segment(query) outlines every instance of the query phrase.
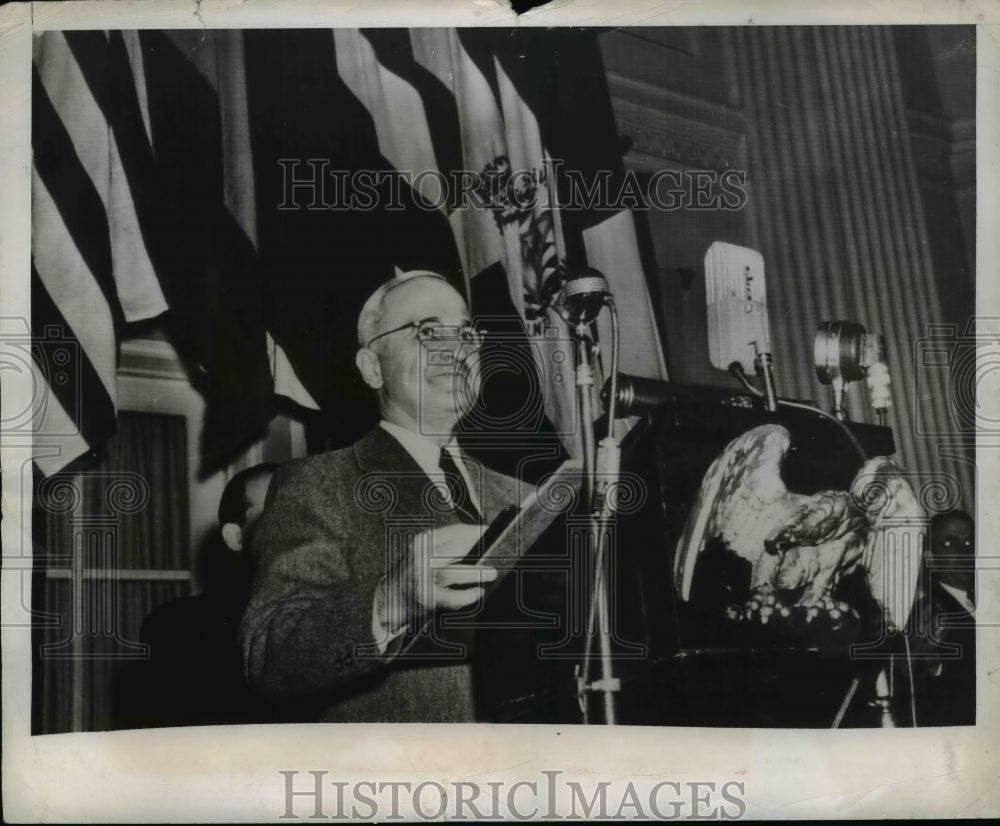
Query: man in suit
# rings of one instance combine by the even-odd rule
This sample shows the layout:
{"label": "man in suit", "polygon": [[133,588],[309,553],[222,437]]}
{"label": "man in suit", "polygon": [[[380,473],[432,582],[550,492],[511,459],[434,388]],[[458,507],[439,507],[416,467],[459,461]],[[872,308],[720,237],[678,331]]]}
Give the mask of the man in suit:
{"label": "man in suit", "polygon": [[925,567],[912,613],[908,639],[913,660],[914,698],[917,726],[975,725],[976,719],[975,546],[975,527],[973,519],[966,512],[955,510],[937,515],[931,520],[929,534],[929,552],[925,559]]}
{"label": "man in suit", "polygon": [[115,677],[116,728],[129,728],[247,723],[270,719],[271,710],[262,706],[247,688],[243,675],[238,631],[249,593],[250,565],[245,553],[262,510],[276,465],[264,462],[236,473],[225,487],[218,508],[218,531],[211,534],[197,556],[197,574],[201,592],[164,603],[151,612],[142,624],[139,638],[150,646],[150,659],[125,665]]}
{"label": "man in suit", "polygon": [[468,646],[455,644],[428,658],[405,652],[406,632],[418,629],[430,612],[474,610],[496,570],[458,564],[481,537],[483,525],[522,497],[517,481],[469,460],[455,445],[454,428],[479,395],[479,333],[474,329],[463,297],[438,274],[418,270],[389,280],[368,299],[359,317],[357,365],[365,382],[376,392],[382,422],[352,447],[291,463],[278,472],[252,548],[259,562],[242,630],[247,678],[256,690],[277,700],[299,699],[310,706],[312,719],[349,722],[464,722],[476,719]]}

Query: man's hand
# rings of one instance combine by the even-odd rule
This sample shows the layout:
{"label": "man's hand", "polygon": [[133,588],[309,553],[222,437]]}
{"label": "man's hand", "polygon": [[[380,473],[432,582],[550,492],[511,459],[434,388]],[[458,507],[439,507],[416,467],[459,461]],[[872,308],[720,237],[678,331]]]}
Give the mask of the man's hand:
{"label": "man's hand", "polygon": [[383,628],[394,635],[410,623],[435,610],[457,610],[478,601],[484,594],[484,584],[496,580],[497,572],[494,568],[458,564],[480,539],[486,527],[482,525],[455,524],[416,535],[414,539],[412,551],[397,569],[389,573],[376,594],[376,615]]}

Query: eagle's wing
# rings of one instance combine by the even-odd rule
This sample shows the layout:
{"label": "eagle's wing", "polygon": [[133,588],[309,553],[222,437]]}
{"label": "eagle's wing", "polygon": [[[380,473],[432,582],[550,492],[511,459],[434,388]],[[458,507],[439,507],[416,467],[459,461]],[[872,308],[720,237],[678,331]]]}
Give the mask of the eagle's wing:
{"label": "eagle's wing", "polygon": [[793,510],[787,490],[780,476],[780,464],[790,444],[789,432],[784,428],[773,424],[754,428],[730,442],[708,469],[677,545],[674,567],[674,585],[683,600],[689,599],[696,558],[709,540],[718,537],[736,554],[754,563],[764,551],[764,541]]}
{"label": "eagle's wing", "polygon": [[871,527],[860,563],[866,570],[871,593],[882,606],[888,619],[898,628],[903,628],[909,615],[915,595],[923,550],[923,538],[926,528],[926,515],[902,469],[888,457],[875,457],[864,464],[852,483],[851,494],[854,501],[864,512]]}

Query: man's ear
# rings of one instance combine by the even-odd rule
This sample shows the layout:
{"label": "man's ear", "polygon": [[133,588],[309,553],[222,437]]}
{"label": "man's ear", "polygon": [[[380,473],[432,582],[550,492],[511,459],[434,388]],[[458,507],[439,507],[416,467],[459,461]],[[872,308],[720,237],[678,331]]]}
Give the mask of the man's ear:
{"label": "man's ear", "polygon": [[372,350],[368,348],[362,348],[357,352],[355,361],[365,383],[370,387],[377,390],[383,386],[383,380],[381,370],[381,365],[377,354]]}
{"label": "man's ear", "polygon": [[241,551],[243,548],[243,536],[241,527],[235,523],[230,522],[224,524],[221,529],[222,536],[225,543],[232,551]]}

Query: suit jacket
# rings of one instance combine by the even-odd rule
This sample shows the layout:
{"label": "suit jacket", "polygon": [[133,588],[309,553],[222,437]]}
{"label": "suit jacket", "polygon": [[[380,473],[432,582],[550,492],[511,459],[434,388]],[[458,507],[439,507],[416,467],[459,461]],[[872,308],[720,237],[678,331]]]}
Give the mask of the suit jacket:
{"label": "suit jacket", "polygon": [[[289,463],[275,477],[252,543],[257,565],[251,597],[241,627],[245,664],[251,687],[270,698],[309,704],[309,717],[325,721],[358,722],[467,722],[475,719],[471,665],[466,657],[455,655],[431,662],[396,658],[392,644],[385,655],[378,653],[371,626],[376,588],[387,571],[407,550],[409,536],[460,521],[444,506],[434,484],[397,440],[378,426],[353,447]],[[486,520],[492,520],[504,507],[521,501],[519,481],[467,461]]]}
{"label": "suit jacket", "polygon": [[[913,674],[914,703],[919,727],[976,725],[976,633],[975,618],[941,583],[932,573],[927,588],[918,593],[910,617],[921,616],[923,621],[916,629],[912,623],[907,632],[912,660],[905,675],[900,675],[906,680]],[[897,660],[902,666],[908,663],[904,657]],[[944,646],[958,646],[958,650],[946,650]]]}

